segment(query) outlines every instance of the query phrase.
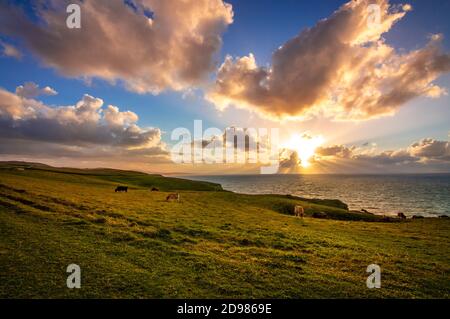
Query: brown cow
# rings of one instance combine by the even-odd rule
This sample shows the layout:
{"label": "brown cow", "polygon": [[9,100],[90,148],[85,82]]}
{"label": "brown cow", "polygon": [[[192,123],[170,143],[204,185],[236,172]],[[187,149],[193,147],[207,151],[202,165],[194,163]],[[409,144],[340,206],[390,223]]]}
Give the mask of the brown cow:
{"label": "brown cow", "polygon": [[166,201],[170,201],[174,200],[178,202],[179,202],[180,196],[178,193],[173,193],[169,194],[166,198]]}
{"label": "brown cow", "polygon": [[304,216],[304,208],[302,206],[296,205],[294,208],[294,216],[303,218]]}

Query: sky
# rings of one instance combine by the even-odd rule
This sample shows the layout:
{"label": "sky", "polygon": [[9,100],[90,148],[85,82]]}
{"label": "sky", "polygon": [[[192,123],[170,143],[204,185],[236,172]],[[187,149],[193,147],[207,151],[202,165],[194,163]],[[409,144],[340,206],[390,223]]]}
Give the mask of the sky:
{"label": "sky", "polygon": [[[202,120],[203,128],[215,127],[223,131],[228,127],[251,128],[275,128],[279,130],[278,150],[279,172],[294,173],[413,173],[450,172],[450,98],[447,91],[450,87],[450,24],[448,20],[450,1],[330,1],[201,0],[193,1],[168,0],[54,1],[14,1],[0,0],[0,160],[26,160],[61,166],[126,168],[152,172],[205,174],[260,173],[260,164],[175,163],[170,151],[179,142],[170,138],[176,128],[186,128],[193,133],[194,120]],[[66,8],[72,2],[80,5],[81,28],[68,29]],[[369,20],[375,17],[368,7],[375,4],[380,10],[380,20]]]}

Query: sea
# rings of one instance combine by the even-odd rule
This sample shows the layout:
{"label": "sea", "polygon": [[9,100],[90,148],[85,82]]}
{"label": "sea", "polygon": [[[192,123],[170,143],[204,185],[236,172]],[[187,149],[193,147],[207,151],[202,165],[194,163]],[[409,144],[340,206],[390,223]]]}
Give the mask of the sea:
{"label": "sea", "polygon": [[394,215],[401,212],[408,216],[417,215],[428,217],[436,217],[440,215],[450,215],[450,174],[424,174],[402,175],[322,175],[227,175],[183,176],[183,178],[213,182],[221,184],[224,189],[239,193],[254,194],[289,194],[308,198],[331,199],[338,199],[346,203],[352,211],[364,209],[375,214]]}

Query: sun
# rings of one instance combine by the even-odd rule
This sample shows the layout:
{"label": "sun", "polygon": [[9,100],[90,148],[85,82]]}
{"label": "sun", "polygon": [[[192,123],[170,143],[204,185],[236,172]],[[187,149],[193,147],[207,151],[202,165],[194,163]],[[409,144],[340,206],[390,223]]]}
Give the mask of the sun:
{"label": "sun", "polygon": [[291,150],[297,152],[298,156],[301,161],[300,165],[305,168],[310,166],[309,160],[314,156],[316,149],[324,143],[324,138],[321,136],[310,136],[305,134],[301,135],[295,133],[283,146],[283,147]]}

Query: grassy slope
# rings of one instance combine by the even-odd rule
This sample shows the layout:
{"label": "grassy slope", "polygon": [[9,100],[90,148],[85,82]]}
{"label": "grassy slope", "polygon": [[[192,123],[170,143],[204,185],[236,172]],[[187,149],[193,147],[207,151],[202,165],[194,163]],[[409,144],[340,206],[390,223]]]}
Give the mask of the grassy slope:
{"label": "grassy slope", "polygon": [[[123,171],[58,169],[34,166],[33,170],[0,169],[0,297],[129,297],[133,298],[194,297],[416,297],[449,297],[450,285],[450,221],[429,219],[395,223],[373,223],[349,220],[356,218],[374,219],[369,215],[353,215],[340,208],[320,205],[328,202],[311,203],[281,196],[242,195],[223,191],[215,184],[193,182]],[[306,206],[308,214],[323,210],[338,220],[299,219],[285,214],[286,208],[297,203]],[[82,289],[70,290],[65,287],[66,276],[65,269],[70,262],[80,264],[82,271]],[[365,287],[366,267],[374,262],[382,267],[382,289],[370,290]],[[165,191],[182,188],[180,203],[165,203],[166,192],[149,192],[151,185]],[[113,193],[118,182],[133,187],[128,193]]]}

